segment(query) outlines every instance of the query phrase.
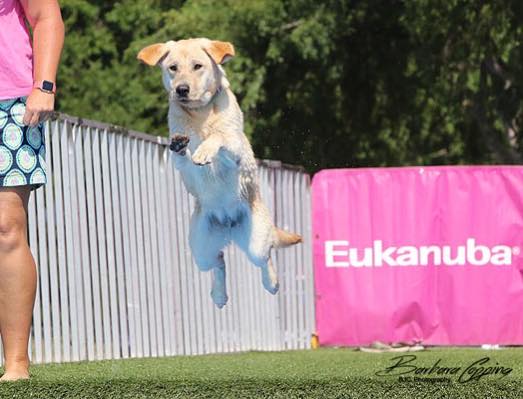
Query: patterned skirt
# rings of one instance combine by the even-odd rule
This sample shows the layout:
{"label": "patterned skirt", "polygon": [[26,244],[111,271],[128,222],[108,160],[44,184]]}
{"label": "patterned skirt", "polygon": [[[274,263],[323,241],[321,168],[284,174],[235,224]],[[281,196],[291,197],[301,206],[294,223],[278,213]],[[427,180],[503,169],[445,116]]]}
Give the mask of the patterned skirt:
{"label": "patterned skirt", "polygon": [[23,124],[23,118],[25,111],[26,98],[22,97],[17,99],[7,100],[0,100],[0,187],[8,187],[30,185],[32,191],[46,183],[45,146],[44,140],[43,125],[42,123],[34,127],[30,127]]}

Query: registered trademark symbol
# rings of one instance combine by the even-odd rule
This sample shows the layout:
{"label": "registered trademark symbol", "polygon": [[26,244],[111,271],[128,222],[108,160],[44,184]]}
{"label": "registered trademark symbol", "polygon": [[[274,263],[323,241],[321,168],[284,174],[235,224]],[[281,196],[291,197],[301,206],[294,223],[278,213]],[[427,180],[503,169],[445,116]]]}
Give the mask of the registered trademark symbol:
{"label": "registered trademark symbol", "polygon": [[520,253],[520,247],[515,246],[515,247],[512,248],[512,253],[515,255],[519,255]]}

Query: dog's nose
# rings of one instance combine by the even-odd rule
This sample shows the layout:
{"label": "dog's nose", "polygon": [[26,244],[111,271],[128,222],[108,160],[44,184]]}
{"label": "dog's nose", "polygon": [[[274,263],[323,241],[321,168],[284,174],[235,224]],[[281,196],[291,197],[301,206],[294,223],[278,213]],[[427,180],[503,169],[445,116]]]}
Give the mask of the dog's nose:
{"label": "dog's nose", "polygon": [[176,92],[178,96],[183,98],[188,96],[190,89],[188,85],[186,84],[181,84],[176,87]]}

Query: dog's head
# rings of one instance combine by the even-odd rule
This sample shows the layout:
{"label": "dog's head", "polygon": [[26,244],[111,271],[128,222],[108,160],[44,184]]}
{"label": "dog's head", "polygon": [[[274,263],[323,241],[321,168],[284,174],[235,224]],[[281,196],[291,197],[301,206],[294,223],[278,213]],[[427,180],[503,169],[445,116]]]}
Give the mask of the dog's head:
{"label": "dog's head", "polygon": [[161,66],[163,83],[171,98],[185,108],[197,108],[207,105],[217,91],[228,86],[228,82],[221,66],[234,56],[234,48],[231,43],[211,40],[203,38],[198,38],[153,44],[142,49],[138,54],[137,58],[146,64],[152,66]]}

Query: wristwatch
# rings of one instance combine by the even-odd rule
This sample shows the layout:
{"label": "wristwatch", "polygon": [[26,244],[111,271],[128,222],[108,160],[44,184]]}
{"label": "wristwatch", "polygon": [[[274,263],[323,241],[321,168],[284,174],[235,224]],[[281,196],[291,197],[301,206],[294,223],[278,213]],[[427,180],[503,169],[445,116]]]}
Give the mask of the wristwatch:
{"label": "wristwatch", "polygon": [[41,91],[48,94],[55,94],[56,92],[56,86],[54,82],[46,80],[42,80],[35,83],[34,87],[39,89]]}

